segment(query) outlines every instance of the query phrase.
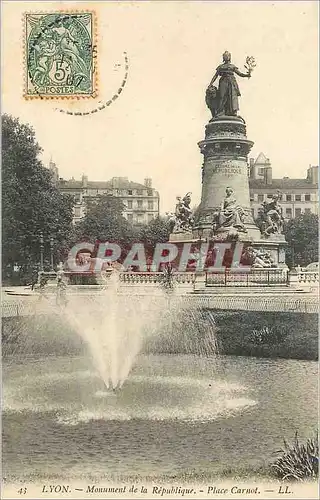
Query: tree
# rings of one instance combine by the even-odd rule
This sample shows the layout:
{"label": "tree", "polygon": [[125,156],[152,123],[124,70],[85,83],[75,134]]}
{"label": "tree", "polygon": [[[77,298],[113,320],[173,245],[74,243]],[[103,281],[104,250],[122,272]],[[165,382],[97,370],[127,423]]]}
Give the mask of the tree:
{"label": "tree", "polygon": [[299,216],[294,219],[290,219],[285,225],[284,232],[286,240],[288,243],[288,247],[286,253],[286,258],[288,266],[297,265],[305,266],[312,262],[318,261],[318,226],[319,224],[318,215],[306,213]]}
{"label": "tree", "polygon": [[2,118],[2,229],[2,263],[3,275],[5,279],[12,279],[15,264],[20,270],[20,276],[23,281],[28,280],[35,265],[39,263],[40,257],[39,239],[41,231],[44,235],[46,256],[49,254],[48,241],[51,236],[54,240],[55,260],[62,259],[67,248],[70,235],[72,231],[72,213],[73,201],[71,197],[62,194],[54,184],[51,172],[43,166],[38,156],[42,150],[36,140],[34,131],[29,125],[20,123],[18,119],[5,114]]}
{"label": "tree", "polygon": [[169,238],[170,232],[169,226],[167,220],[163,218],[157,217],[151,221],[148,225],[143,226],[140,230],[139,237],[140,241],[145,244],[146,249],[150,252],[153,252],[154,248],[157,243],[167,242]]}
{"label": "tree", "polygon": [[135,232],[132,226],[123,215],[124,206],[120,199],[111,195],[103,195],[88,203],[87,208],[87,212],[85,216],[77,225],[75,229],[76,242],[87,241],[91,243],[95,243],[99,241],[107,241],[119,244],[123,250],[127,249],[129,244],[135,239]]}
{"label": "tree", "polygon": [[169,241],[169,229],[166,220],[159,217],[153,220],[149,224],[142,226],[134,226],[125,218],[123,214],[125,207],[119,198],[109,195],[104,195],[91,201],[87,206],[87,212],[85,216],[76,226],[74,244],[87,241],[96,245],[96,250],[100,242],[106,241],[116,243],[120,246],[122,251],[120,260],[123,260],[126,256],[133,243],[144,243],[146,255],[152,256],[156,243]]}

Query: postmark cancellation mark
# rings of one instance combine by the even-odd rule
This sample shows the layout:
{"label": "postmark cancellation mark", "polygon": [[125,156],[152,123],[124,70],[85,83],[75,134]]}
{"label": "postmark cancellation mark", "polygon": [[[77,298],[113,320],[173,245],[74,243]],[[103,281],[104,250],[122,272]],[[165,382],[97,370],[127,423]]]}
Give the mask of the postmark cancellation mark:
{"label": "postmark cancellation mark", "polygon": [[93,97],[97,96],[96,79],[96,55],[95,32],[96,28],[94,12],[57,12],[55,13],[28,13],[24,14],[25,32],[25,40],[24,44],[25,56],[25,88],[24,93],[25,97],[55,98],[66,97]]}

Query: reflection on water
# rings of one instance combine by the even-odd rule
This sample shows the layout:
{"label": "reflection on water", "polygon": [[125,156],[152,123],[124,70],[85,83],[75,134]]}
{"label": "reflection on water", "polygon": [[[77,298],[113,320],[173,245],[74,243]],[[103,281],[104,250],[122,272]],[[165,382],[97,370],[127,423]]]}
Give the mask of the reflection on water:
{"label": "reflection on water", "polygon": [[48,474],[67,474],[78,477],[84,474],[106,475],[111,474],[166,474],[191,471],[218,471],[231,466],[261,465],[274,457],[273,452],[281,447],[283,438],[291,439],[297,429],[301,438],[308,437],[314,432],[317,420],[317,363],[287,360],[270,360],[236,357],[204,358],[197,356],[140,356],[130,376],[118,393],[108,392],[98,374],[93,372],[85,357],[56,357],[34,360],[23,359],[4,366],[4,390],[3,447],[8,476],[22,473],[39,475]]}

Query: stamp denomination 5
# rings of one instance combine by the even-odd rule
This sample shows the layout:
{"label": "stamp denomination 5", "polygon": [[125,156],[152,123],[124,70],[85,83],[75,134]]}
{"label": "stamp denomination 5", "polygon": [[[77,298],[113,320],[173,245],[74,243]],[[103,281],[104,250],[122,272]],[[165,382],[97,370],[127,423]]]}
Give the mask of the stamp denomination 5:
{"label": "stamp denomination 5", "polygon": [[24,93],[25,97],[55,98],[68,97],[95,97],[97,92],[96,85],[96,62],[97,48],[95,42],[95,16],[93,12],[57,12],[55,13],[28,13],[24,15],[25,31],[25,89]]}

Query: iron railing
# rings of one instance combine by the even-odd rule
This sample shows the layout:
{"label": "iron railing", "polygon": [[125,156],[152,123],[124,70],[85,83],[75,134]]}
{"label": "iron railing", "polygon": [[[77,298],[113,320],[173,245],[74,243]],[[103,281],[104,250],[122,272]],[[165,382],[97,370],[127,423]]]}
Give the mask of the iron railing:
{"label": "iron railing", "polygon": [[[191,303],[195,306],[215,310],[242,311],[240,310],[263,312],[289,312],[294,313],[319,314],[319,301],[317,296],[308,295],[299,297],[292,295],[285,295],[282,290],[281,294],[263,295],[259,294],[253,295],[232,294],[232,295],[219,294],[209,295],[202,294],[197,296],[197,301]],[[186,298],[187,304],[196,296],[190,296]]]}
{"label": "iron railing", "polygon": [[263,286],[284,285],[288,285],[288,273],[286,270],[276,269],[251,269],[248,271],[240,271],[237,269],[232,269],[226,268],[221,270],[217,269],[211,272],[206,271],[205,276],[205,286],[237,286],[242,287]]}
{"label": "iron railing", "polygon": [[[264,295],[254,294],[247,295],[239,294],[226,295],[216,294],[187,295],[178,299],[180,306],[188,308],[192,307],[209,309],[226,310],[230,311],[235,310],[258,311],[305,313],[319,313],[319,301],[317,296],[307,295],[305,296],[285,295],[282,291],[281,294]],[[31,300],[26,299],[23,301],[2,301],[2,318],[31,316],[38,315],[49,315],[54,313],[54,307],[55,302],[39,301],[36,302]],[[143,297],[143,292],[132,295],[132,300],[141,300]]]}

